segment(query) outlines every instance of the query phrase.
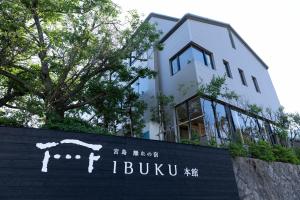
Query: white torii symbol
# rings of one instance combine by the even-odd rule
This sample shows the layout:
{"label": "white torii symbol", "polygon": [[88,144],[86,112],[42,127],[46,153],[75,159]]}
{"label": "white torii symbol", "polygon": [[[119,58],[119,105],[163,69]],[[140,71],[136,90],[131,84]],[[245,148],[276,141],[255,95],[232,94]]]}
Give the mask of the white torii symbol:
{"label": "white torii symbol", "polygon": [[[58,142],[39,143],[36,144],[36,147],[40,149],[49,149],[53,147],[57,146],[60,144],[75,144],[77,145],[86,147],[91,149],[95,151],[99,151],[102,147],[102,145],[96,144],[90,144],[83,142],[79,140],[71,139],[65,139],[57,143]],[[49,160],[51,156],[50,155],[49,150],[46,150],[44,154],[44,157],[42,163],[42,167],[41,171],[45,173],[48,172],[48,168],[47,170]],[[93,152],[91,152],[89,156],[89,160],[88,171],[91,174],[94,168],[93,166],[94,162],[94,161],[98,161],[100,159],[100,155],[95,156]]]}

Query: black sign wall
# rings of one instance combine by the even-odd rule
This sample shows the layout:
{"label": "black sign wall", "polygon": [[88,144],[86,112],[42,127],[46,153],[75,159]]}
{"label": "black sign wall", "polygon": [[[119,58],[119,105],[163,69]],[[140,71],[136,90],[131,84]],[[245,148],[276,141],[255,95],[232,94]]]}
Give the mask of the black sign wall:
{"label": "black sign wall", "polygon": [[176,199],[180,200],[213,199],[238,199],[238,194],[230,157],[227,150],[214,148],[154,141],[121,137],[76,133],[36,129],[0,127],[0,199],[12,200],[16,199],[37,200],[111,200],[161,200]]}

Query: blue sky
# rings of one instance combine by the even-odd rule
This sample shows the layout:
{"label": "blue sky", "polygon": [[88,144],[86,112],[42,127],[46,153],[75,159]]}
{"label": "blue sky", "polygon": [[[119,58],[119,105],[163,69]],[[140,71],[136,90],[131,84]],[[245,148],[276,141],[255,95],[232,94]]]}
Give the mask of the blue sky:
{"label": "blue sky", "polygon": [[112,0],[116,3],[121,6],[124,11],[128,10],[135,9],[146,17],[150,12],[154,12],[176,17],[180,18],[186,13],[190,13],[213,19],[231,24],[232,26],[254,50],[266,63],[269,67],[269,72],[281,104],[290,112],[300,112],[300,61],[298,60],[300,57],[300,27],[299,22],[300,16],[299,7],[300,3],[295,0],[237,0],[144,0]]}

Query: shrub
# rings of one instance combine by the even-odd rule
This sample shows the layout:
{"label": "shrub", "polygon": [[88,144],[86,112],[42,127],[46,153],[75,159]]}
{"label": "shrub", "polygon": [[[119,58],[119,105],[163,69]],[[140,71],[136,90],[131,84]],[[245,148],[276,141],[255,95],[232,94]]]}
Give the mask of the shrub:
{"label": "shrub", "polygon": [[295,150],[294,151],[298,159],[300,160],[300,148],[298,147],[293,149]]}
{"label": "shrub", "polygon": [[270,162],[275,160],[275,157],[272,150],[272,146],[267,142],[263,141],[260,141],[256,143],[251,143],[249,146],[249,152],[251,156],[251,157],[256,158]]}
{"label": "shrub", "polygon": [[218,146],[217,143],[216,139],[213,137],[208,141],[208,145],[212,147],[217,147]]}
{"label": "shrub", "polygon": [[231,155],[231,156],[236,157],[247,157],[248,155],[248,153],[246,149],[243,145],[244,144],[238,143],[230,143],[228,147],[229,147],[229,151]]}
{"label": "shrub", "polygon": [[273,148],[273,152],[275,156],[276,161],[289,163],[296,164],[300,164],[300,162],[299,157],[298,159],[294,150],[290,148],[283,147],[279,145],[275,145]]}
{"label": "shrub", "polygon": [[183,144],[187,144],[200,145],[200,140],[198,139],[197,141],[196,139],[192,140],[186,139],[181,139],[180,143],[181,142]]}
{"label": "shrub", "polygon": [[53,119],[48,121],[48,123],[43,126],[43,128],[59,130],[68,131],[78,132],[93,133],[102,134],[106,134],[106,132],[102,129],[101,128],[90,125],[88,122],[81,120],[83,119],[67,117],[61,121],[53,120]]}

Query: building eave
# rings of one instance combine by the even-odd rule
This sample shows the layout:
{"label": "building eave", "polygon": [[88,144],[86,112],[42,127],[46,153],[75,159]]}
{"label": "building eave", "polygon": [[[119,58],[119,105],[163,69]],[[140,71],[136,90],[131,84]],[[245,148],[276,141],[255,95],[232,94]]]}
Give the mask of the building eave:
{"label": "building eave", "polygon": [[177,22],[181,19],[169,16],[156,13],[152,12],[153,13],[150,13],[144,21],[147,22],[152,18],[156,18],[172,21]]}

